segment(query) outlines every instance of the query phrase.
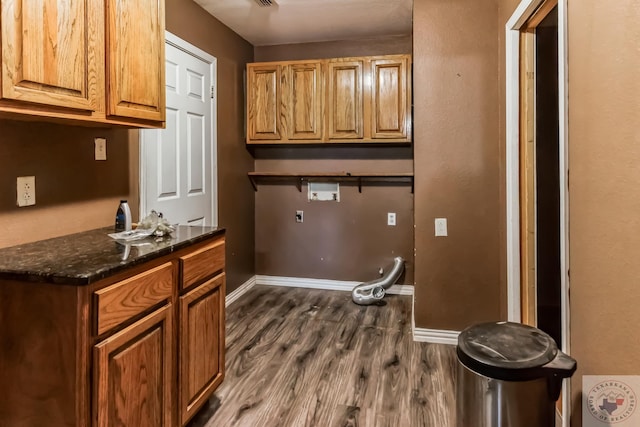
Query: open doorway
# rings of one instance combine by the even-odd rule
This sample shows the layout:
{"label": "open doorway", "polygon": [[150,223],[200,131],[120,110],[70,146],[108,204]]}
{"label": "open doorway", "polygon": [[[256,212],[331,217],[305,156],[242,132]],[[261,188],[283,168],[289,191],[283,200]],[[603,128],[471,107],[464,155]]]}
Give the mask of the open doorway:
{"label": "open doorway", "polygon": [[529,19],[520,36],[520,178],[520,228],[521,242],[520,255],[522,268],[521,273],[521,304],[522,322],[538,327],[553,337],[560,346],[562,342],[560,235],[560,195],[558,69],[558,22],[557,5],[547,0]]}
{"label": "open doorway", "polygon": [[[508,304],[508,320],[534,325],[551,335],[564,352],[570,353],[568,243],[568,160],[566,58],[566,0],[522,0],[506,25],[506,59],[507,101],[506,112],[507,138],[506,145]],[[570,384],[567,380],[563,385],[561,425],[568,426],[570,406],[568,397]]]}
{"label": "open doorway", "polygon": [[535,90],[536,94],[535,142],[536,222],[536,309],[537,327],[551,335],[557,343],[562,343],[561,306],[560,224],[560,186],[558,101],[558,36],[557,5],[542,20],[536,28],[535,52],[536,56]]}

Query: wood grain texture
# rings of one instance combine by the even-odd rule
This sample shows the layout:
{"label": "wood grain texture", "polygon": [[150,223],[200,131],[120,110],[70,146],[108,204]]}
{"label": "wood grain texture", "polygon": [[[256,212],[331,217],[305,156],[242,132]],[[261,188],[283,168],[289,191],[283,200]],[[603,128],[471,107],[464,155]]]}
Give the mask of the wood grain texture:
{"label": "wood grain texture", "polygon": [[[173,304],[178,298],[178,259],[193,251],[189,246],[162,257],[117,273],[99,282],[85,286],[0,280],[0,380],[4,393],[0,403],[0,425],[16,427],[48,426],[135,426],[164,427],[181,425],[178,400],[180,384],[178,359],[188,362],[186,391],[190,388],[193,397],[189,402],[192,414],[224,378],[225,294],[224,273],[185,293],[182,298],[189,308],[181,314],[179,304]],[[178,356],[178,336],[173,320],[180,315],[188,325],[187,334],[181,342],[187,345],[189,352]],[[221,238],[217,235],[200,243],[196,248],[206,248]],[[105,318],[102,335],[98,334],[98,316]]]}
{"label": "wood grain texture", "polygon": [[168,427],[172,425],[171,410],[173,360],[172,305],[166,305],[132,325],[96,345],[94,351],[94,421],[98,427],[118,426]]}
{"label": "wood grain texture", "polygon": [[[0,6],[2,15],[1,22],[2,63],[0,93],[0,117],[12,119],[47,121],[68,124],[94,126],[105,124],[154,128],[163,126],[165,110],[164,69],[164,0],[148,0],[137,2],[90,0],[67,1],[45,0],[19,0],[2,2]],[[107,29],[105,9],[109,11],[112,25]]]}
{"label": "wood grain texture", "polygon": [[104,92],[104,58],[101,34],[101,2],[97,0],[87,0],[67,2],[64,7],[54,0],[18,0],[2,2],[2,97],[32,103],[91,111],[104,110],[104,98],[98,94]]}
{"label": "wood grain texture", "polygon": [[163,0],[148,0],[132,2],[115,0],[106,0],[107,32],[106,42],[108,58],[107,62],[108,72],[108,114],[116,116],[159,121],[165,121],[165,50],[164,46],[165,14]]}
{"label": "wood grain texture", "polygon": [[536,300],[536,200],[535,130],[536,121],[535,116],[535,30],[521,31],[520,38],[520,119],[519,164],[520,184],[520,255],[521,271],[520,275],[521,283],[521,314],[523,323],[533,326],[537,325]]}
{"label": "wood grain texture", "polygon": [[92,343],[91,339],[92,335],[90,318],[91,292],[88,287],[76,287],[76,294],[77,298],[76,307],[77,316],[76,335],[77,341],[75,351],[77,363],[76,370],[76,387],[75,404],[77,425],[90,425],[91,421],[91,383],[86,379],[91,377],[91,347]]}
{"label": "wood grain texture", "polygon": [[[10,281],[0,281],[0,368],[0,382],[2,389],[0,403],[0,425],[16,427],[85,425],[88,394],[83,394],[81,382],[85,381],[86,360],[81,360],[83,353],[76,350],[77,346],[88,345],[86,334],[77,334],[82,328],[77,306],[79,296],[77,287],[73,286],[39,284]],[[76,400],[70,397],[78,396]]]}
{"label": "wood grain texture", "polygon": [[247,136],[248,140],[267,140],[271,141],[281,139],[280,106],[281,108],[281,66],[277,64],[261,65],[247,64]]}
{"label": "wood grain texture", "polygon": [[159,266],[132,277],[99,290],[95,292],[97,311],[97,334],[100,335],[148,309],[154,305],[171,298],[174,286],[173,277],[173,265],[170,261]]}
{"label": "wood grain texture", "polygon": [[411,55],[382,55],[311,60],[268,62],[247,64],[248,85],[247,104],[247,144],[365,142],[369,143],[411,142]]}
{"label": "wood grain texture", "polygon": [[371,138],[389,138],[402,139],[407,138],[407,111],[410,107],[409,101],[410,93],[407,88],[409,54],[389,59],[372,59],[371,64],[371,76],[372,80],[371,95]]}
{"label": "wood grain texture", "polygon": [[413,342],[410,322],[411,298],[393,295],[385,297],[384,306],[358,306],[352,303],[348,292],[256,286],[232,305],[228,311],[226,380],[216,392],[214,405],[219,405],[212,416],[207,410],[195,417],[189,427],[204,426],[420,426],[447,427],[454,425],[456,364],[455,347]]}
{"label": "wood grain texture", "polygon": [[224,301],[225,287],[225,275],[221,274],[199,286],[186,294],[180,297],[180,333],[179,337],[180,355],[180,370],[179,375],[180,381],[179,394],[181,425],[185,424],[202,406],[210,396],[214,389],[222,382],[224,375],[224,341],[225,305]]}
{"label": "wood grain texture", "polygon": [[185,289],[200,282],[205,279],[210,277],[224,269],[225,263],[225,239],[221,238],[208,245],[184,256],[180,257],[180,261],[182,272],[182,280],[180,284],[180,289]]}
{"label": "wood grain texture", "polygon": [[288,140],[321,141],[323,134],[323,84],[322,61],[305,63],[295,63],[288,66],[282,76],[287,76],[287,80],[283,80],[283,88],[287,93],[287,99],[284,103],[284,108],[289,110],[283,115],[287,118],[286,127]]}
{"label": "wood grain texture", "polygon": [[364,60],[336,60],[328,62],[327,85],[328,89],[327,102],[328,130],[328,140],[337,139],[363,139],[364,119],[363,71],[364,65]]}

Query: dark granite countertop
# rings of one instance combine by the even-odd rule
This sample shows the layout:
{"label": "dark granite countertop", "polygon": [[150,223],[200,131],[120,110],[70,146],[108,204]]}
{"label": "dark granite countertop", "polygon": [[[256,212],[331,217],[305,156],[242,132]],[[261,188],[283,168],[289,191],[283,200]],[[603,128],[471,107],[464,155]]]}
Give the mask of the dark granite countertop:
{"label": "dark granite countertop", "polygon": [[113,239],[107,235],[114,232],[112,227],[103,228],[16,246],[0,249],[0,279],[5,279],[62,284],[85,285],[92,283],[121,271],[175,251],[214,236],[223,234],[225,230],[221,228],[197,226],[180,226],[169,236],[159,238],[149,237],[124,244]]}

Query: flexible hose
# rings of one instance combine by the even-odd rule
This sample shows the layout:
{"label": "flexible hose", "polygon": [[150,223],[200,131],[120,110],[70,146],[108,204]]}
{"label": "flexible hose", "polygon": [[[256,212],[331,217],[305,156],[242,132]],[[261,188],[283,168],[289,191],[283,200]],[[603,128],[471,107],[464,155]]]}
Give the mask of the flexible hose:
{"label": "flexible hose", "polygon": [[370,305],[382,299],[386,295],[386,290],[392,286],[400,276],[404,270],[404,261],[402,257],[396,257],[392,268],[381,278],[371,281],[362,283],[356,286],[352,291],[352,299],[354,303],[361,305]]}

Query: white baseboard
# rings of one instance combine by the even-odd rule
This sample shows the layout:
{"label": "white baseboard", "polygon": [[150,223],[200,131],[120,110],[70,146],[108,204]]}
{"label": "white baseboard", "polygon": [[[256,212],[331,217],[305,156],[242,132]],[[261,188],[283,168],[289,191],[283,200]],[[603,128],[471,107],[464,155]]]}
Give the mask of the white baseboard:
{"label": "white baseboard", "polygon": [[227,295],[225,299],[225,306],[226,308],[247,292],[256,284],[256,276],[253,276],[245,282],[236,289]]}
{"label": "white baseboard", "polygon": [[[302,278],[278,276],[256,275],[256,284],[263,285],[293,287],[315,289],[343,291],[351,292],[353,288],[363,282],[353,281],[343,281],[323,279]],[[414,287],[410,285],[392,285],[387,291],[388,294],[405,295],[413,295],[414,291]]]}
{"label": "white baseboard", "polygon": [[414,341],[422,342],[426,342],[440,344],[457,345],[458,341],[458,336],[460,333],[459,331],[443,330],[420,328],[413,327],[413,337]]}

